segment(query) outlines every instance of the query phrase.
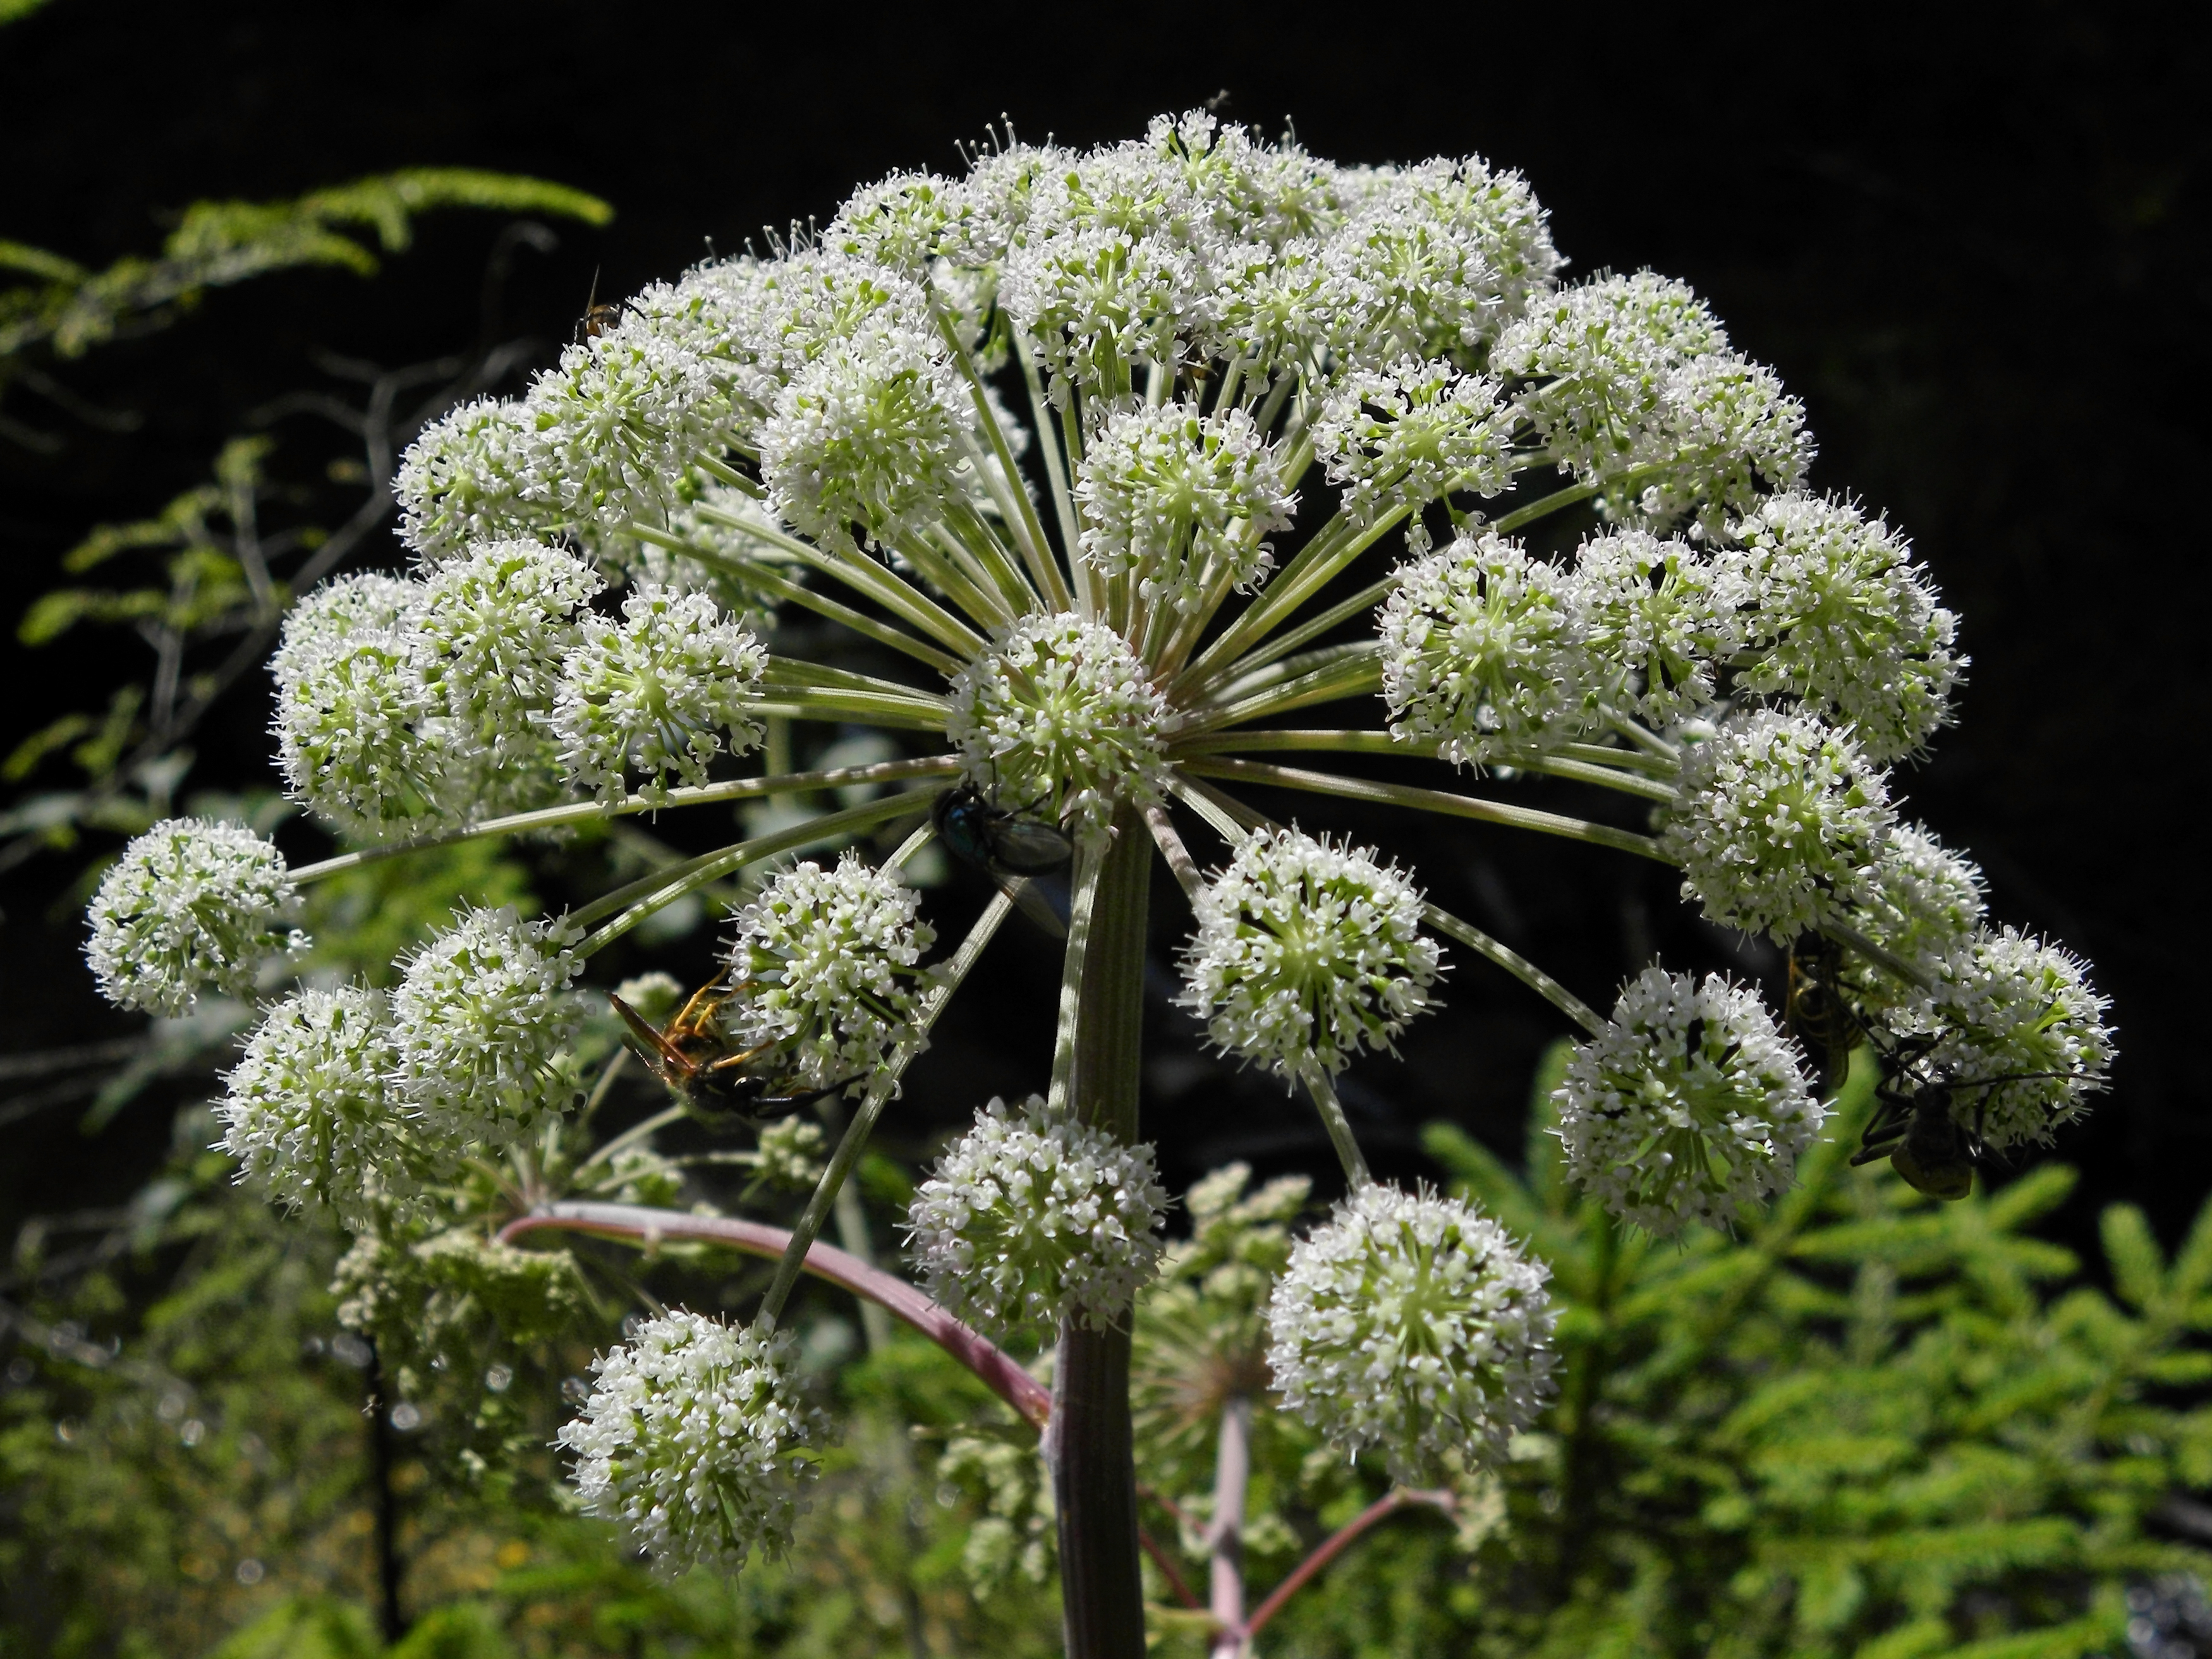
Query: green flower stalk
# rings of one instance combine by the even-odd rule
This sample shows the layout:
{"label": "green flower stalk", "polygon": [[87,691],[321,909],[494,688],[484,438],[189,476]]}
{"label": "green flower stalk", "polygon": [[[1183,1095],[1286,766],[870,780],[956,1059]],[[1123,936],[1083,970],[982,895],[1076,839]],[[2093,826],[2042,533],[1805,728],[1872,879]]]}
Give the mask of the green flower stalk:
{"label": "green flower stalk", "polygon": [[[1193,908],[1184,999],[1220,1047],[1304,1087],[1344,1166],[1345,1201],[1289,1255],[1269,1304],[1275,1389],[1328,1441],[1398,1470],[1477,1469],[1541,1411],[1553,1368],[1544,1272],[1494,1220],[1457,1201],[1375,1183],[1332,1082],[1442,1000],[1449,941],[1547,1000],[1588,1036],[1560,1097],[1569,1167],[1624,1218],[1656,1233],[1733,1224],[1781,1190],[1821,1118],[1792,1042],[1749,988],[1648,969],[1607,1019],[1542,968],[1435,905],[1385,852],[1272,821],[1242,797],[1252,784],[1565,837],[1674,865],[1707,917],[1787,943],[1817,969],[1843,1035],[1886,1055],[1895,1102],[1948,1113],[1970,1152],[2043,1139],[2104,1082],[2112,1042],[2081,964],[2051,945],[1984,926],[1975,872],[1898,814],[1887,765],[1917,754],[1951,717],[1956,623],[1887,525],[1799,489],[1813,449],[1803,409],[1684,285],[1647,273],[1564,285],[1547,217],[1524,180],[1474,158],[1351,169],[1194,112],[1091,151],[994,143],[961,179],[907,173],[860,191],[817,238],[702,265],[642,294],[515,400],[455,409],[410,449],[395,483],[417,574],[337,581],[302,601],[276,655],[277,750],[294,796],[358,848],[294,872],[244,830],[173,823],[135,845],[94,904],[94,963],[118,1000],[173,1014],[204,983],[247,993],[290,886],[411,846],[753,801],[834,801],[538,921],[477,908],[410,962],[386,1012],[365,993],[308,994],[273,1011],[233,1083],[227,1123],[250,1174],[289,1202],[350,1183],[386,1209],[458,1170],[552,1225],[550,1162],[598,1107],[575,1064],[576,980],[605,943],[746,866],[795,849],[903,830],[894,854],[787,870],[741,911],[726,975],[649,1056],[684,1102],[561,1169],[587,1194],[649,1166],[645,1140],[704,1090],[839,1091],[854,1101],[750,1327],[665,1314],[601,1360],[591,1404],[566,1435],[583,1495],[665,1560],[733,1565],[782,1540],[817,1436],[791,1379],[784,1303],[829,1218],[865,1243],[848,1179],[939,1016],[1009,913],[1009,896],[939,934],[899,871],[936,833],[1005,882],[1073,862],[1055,1055],[1041,1104],[985,1113],[910,1218],[924,1273],[946,1299],[994,1325],[1060,1322],[1048,1431],[1070,1653],[1136,1659],[1146,1644],[1128,1401],[1131,1310],[1158,1261],[1162,1194],[1137,1121],[1148,888],[1156,850]],[[794,722],[878,728],[896,757],[805,772],[753,769]],[[1656,809],[1656,835],[1512,802],[1504,791],[1534,772]],[[787,1132],[742,1157],[765,1176],[812,1168],[815,1151]],[[820,643],[840,633],[897,663],[862,674]],[[1242,1503],[1241,1451],[1224,1444],[1220,1501]]]}

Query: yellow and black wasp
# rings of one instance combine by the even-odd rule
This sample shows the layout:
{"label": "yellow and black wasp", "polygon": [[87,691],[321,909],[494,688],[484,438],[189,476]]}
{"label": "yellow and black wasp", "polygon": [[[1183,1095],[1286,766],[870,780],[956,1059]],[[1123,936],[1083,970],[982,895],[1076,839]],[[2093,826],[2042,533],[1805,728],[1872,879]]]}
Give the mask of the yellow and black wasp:
{"label": "yellow and black wasp", "polygon": [[740,1048],[721,1025],[721,1012],[744,988],[726,988],[717,980],[695,992],[665,1028],[656,1028],[622,998],[610,994],[610,1003],[628,1028],[631,1048],[691,1115],[708,1125],[753,1124],[784,1115],[851,1085],[854,1078],[808,1091],[776,1065],[781,1044],[773,1042]]}

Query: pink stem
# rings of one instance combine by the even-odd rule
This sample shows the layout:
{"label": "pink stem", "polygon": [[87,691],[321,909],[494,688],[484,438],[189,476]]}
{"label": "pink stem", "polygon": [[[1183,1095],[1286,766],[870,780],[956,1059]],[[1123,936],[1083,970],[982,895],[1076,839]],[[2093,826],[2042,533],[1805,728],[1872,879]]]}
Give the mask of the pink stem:
{"label": "pink stem", "polygon": [[1199,1609],[1202,1604],[1161,1545],[1146,1530],[1139,1527],[1139,1540],[1140,1546],[1162,1572],[1173,1593],[1186,1608]]}
{"label": "pink stem", "polygon": [[[836,1248],[817,1242],[809,1249],[804,1270],[882,1307],[944,1349],[969,1370],[1028,1423],[1042,1431],[1050,1414],[1051,1393],[1016,1361],[912,1285]],[[739,1219],[700,1216],[636,1206],[578,1201],[548,1203],[508,1224],[498,1236],[502,1243],[534,1231],[552,1230],[643,1240],[681,1238],[711,1242],[764,1260],[780,1260],[793,1237],[788,1230]]]}
{"label": "pink stem", "polygon": [[1448,1491],[1395,1488],[1316,1547],[1256,1608],[1243,1627],[1243,1635],[1249,1641],[1279,1611],[1285,1602],[1363,1534],[1399,1510],[1411,1504],[1427,1504],[1450,1513],[1456,1506],[1456,1498]]}

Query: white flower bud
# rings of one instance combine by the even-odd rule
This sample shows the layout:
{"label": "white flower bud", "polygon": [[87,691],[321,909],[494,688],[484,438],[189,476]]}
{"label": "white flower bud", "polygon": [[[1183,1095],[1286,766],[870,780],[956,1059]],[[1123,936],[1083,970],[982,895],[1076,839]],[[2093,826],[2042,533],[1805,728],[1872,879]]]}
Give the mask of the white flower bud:
{"label": "white flower bud", "polygon": [[753,711],[767,655],[746,627],[723,617],[711,593],[640,586],[625,597],[622,625],[591,614],[580,623],[580,641],[566,658],[550,722],[562,744],[562,759],[576,781],[610,802],[626,795],[629,771],[643,773],[648,796],[664,797],[671,771],[689,786],[706,784],[710,763],[719,753],[743,754],[759,742],[763,727]]}
{"label": "white flower bud", "polygon": [[1712,738],[1692,745],[1683,758],[1676,799],[1661,836],[1662,851],[1685,870],[1684,896],[1702,901],[1706,915],[1725,926],[1767,933],[1781,943],[1832,918],[1843,918],[1866,894],[1870,872],[1890,835],[1893,817],[1882,774],[1867,766],[1849,738],[1809,717],[1760,710],[1732,715]]}
{"label": "white flower bud", "polygon": [[976,1115],[974,1127],[938,1164],[913,1200],[908,1229],[915,1260],[930,1294],[952,1312],[990,1334],[1027,1334],[1071,1319],[1095,1330],[1120,1323],[1158,1268],[1167,1195],[1159,1185],[1151,1146],[1124,1146],[1105,1133],[1049,1111],[1042,1097],[1032,1097],[1017,1115],[997,1097]]}
{"label": "white flower bud", "polygon": [[1347,1455],[1378,1445],[1398,1480],[1417,1482],[1449,1454],[1476,1462],[1500,1453],[1510,1435],[1528,1426],[1549,1395],[1555,1358],[1549,1343],[1554,1315],[1543,1287],[1548,1274],[1494,1221],[1464,1202],[1370,1183],[1337,1205],[1328,1222],[1296,1245],[1271,1301],[1269,1364],[1285,1405]]}
{"label": "white flower bud", "polygon": [[2114,1048],[2104,1016],[2110,1002],[2088,983],[2086,963],[2070,953],[2009,927],[1979,930],[1948,963],[1933,1003],[1940,1024],[1925,1065],[1929,1074],[1951,1088],[1952,1117],[1996,1151],[2051,1139],[2053,1128],[2087,1112],[2087,1095],[2103,1090]]}
{"label": "white flower bud", "polygon": [[1752,658],[1737,678],[1745,691],[1790,696],[1849,726],[1868,758],[1884,765],[1918,751],[1948,719],[1951,695],[1966,660],[1953,651],[1956,618],[1939,605],[1932,582],[1902,538],[1844,502],[1790,495],[1769,501],[1730,529],[1739,545],[1719,555],[1723,584],[1730,603],[1742,609],[1743,645]]}
{"label": "white flower bud", "polygon": [[1448,547],[1401,568],[1401,580],[1379,611],[1382,689],[1394,734],[1402,740],[1435,743],[1441,757],[1457,764],[1477,765],[1502,750],[1549,747],[1571,738],[1585,723],[1591,669],[1584,641],[1586,627],[1573,586],[1553,565],[1529,557],[1517,543],[1486,534],[1459,538]]}
{"label": "white flower bud", "polygon": [[1431,542],[1419,509],[1450,491],[1498,494],[1507,484],[1512,421],[1498,406],[1497,382],[1458,373],[1448,362],[1426,362],[1407,356],[1384,370],[1353,371],[1331,392],[1314,425],[1315,449],[1332,482],[1347,485],[1342,507],[1348,520],[1364,526],[1401,504],[1413,509],[1407,530],[1407,547],[1416,555],[1427,552]]}
{"label": "white flower bud", "polygon": [[398,1061],[383,992],[348,985],[333,991],[307,988],[269,1010],[227,1080],[227,1094],[216,1112],[225,1128],[224,1149],[241,1163],[240,1176],[288,1207],[328,1206],[347,1226],[360,1231],[385,1210],[406,1204],[416,1190],[416,1171],[409,1166],[421,1153],[390,1085]]}
{"label": "white flower bud", "polygon": [[1695,512],[1707,529],[1717,529],[1728,514],[1744,513],[1756,505],[1764,493],[1796,489],[1812,463],[1815,446],[1804,427],[1803,404],[1786,392],[1772,371],[1732,354],[1698,357],[1668,371],[1662,380],[1656,422],[1643,436],[1634,465],[1656,468],[1656,478],[1647,474],[1633,500],[1607,500],[1602,505],[1612,514],[1660,525]]}
{"label": "white flower bud", "polygon": [[303,949],[307,940],[298,931],[278,932],[270,925],[294,901],[295,890],[284,860],[274,846],[240,825],[197,819],[171,819],[135,838],[103,878],[87,913],[91,929],[86,955],[105,997],[121,1006],[172,1018],[189,1012],[204,986],[243,999],[252,995],[257,967],[270,955]]}
{"label": "white flower bud", "polygon": [[1405,875],[1377,863],[1371,851],[1336,845],[1291,830],[1255,832],[1238,848],[1228,868],[1206,884],[1194,901],[1198,925],[1184,955],[1184,1006],[1206,1022],[1212,1042],[1290,1079],[1317,1072],[1336,1074],[1363,1050],[1393,1051],[1395,1038],[1433,1001],[1430,991],[1443,969],[1439,947],[1420,932],[1422,897]]}
{"label": "white flower bud", "polygon": [[894,1047],[907,1034],[916,1009],[920,957],[934,944],[934,929],[916,919],[920,895],[848,852],[830,872],[809,860],[776,876],[738,916],[738,933],[731,951],[731,978],[741,993],[723,1012],[738,1042],[778,1045],[779,1063],[810,1089],[866,1079],[887,1064]]}
{"label": "white flower bud", "polygon": [[1150,798],[1164,757],[1163,737],[1169,710],[1128,643],[1111,628],[1070,614],[1025,616],[1003,630],[990,651],[964,665],[954,682],[948,736],[963,755],[970,777],[991,779],[1002,802],[1058,821],[1076,818],[1103,828],[1122,798]]}
{"label": "white flower bud", "polygon": [[1796,1164],[1824,1121],[1824,1110],[1809,1092],[1797,1056],[1753,990],[1732,985],[1717,974],[1698,981],[1654,966],[1625,988],[1603,1035],[1576,1045],[1565,1082],[1553,1096],[1569,1173],[1621,1219],[1661,1237],[1673,1236],[1691,1222],[1727,1229],[1791,1182]]}
{"label": "white flower bud", "polygon": [[589,1513],[621,1522],[665,1572],[697,1565],[734,1573],[757,1548],[773,1558],[787,1549],[805,1486],[817,1474],[816,1450],[825,1437],[822,1415],[805,1403],[795,1374],[796,1346],[788,1333],[733,1329],[699,1315],[677,1310],[642,1322],[629,1341],[593,1361],[594,1383],[580,1417],[562,1426],[557,1443],[576,1455],[574,1485]]}
{"label": "white flower bud", "polygon": [[577,1025],[579,1010],[568,992],[577,963],[568,948],[573,935],[561,921],[524,923],[512,909],[469,911],[414,957],[392,1000],[397,1060],[393,1083],[431,1141],[455,1145],[476,1143],[495,1153],[528,1137],[566,1108],[576,1088],[566,1045]]}
{"label": "white flower bud", "polygon": [[1257,586],[1273,563],[1265,535],[1290,526],[1297,496],[1281,477],[1273,452],[1251,416],[1241,410],[1202,416],[1188,404],[1175,403],[1112,413],[1085,453],[1074,492],[1083,509],[1082,556],[1109,577],[1133,572],[1147,601],[1194,611],[1224,575],[1243,590]]}

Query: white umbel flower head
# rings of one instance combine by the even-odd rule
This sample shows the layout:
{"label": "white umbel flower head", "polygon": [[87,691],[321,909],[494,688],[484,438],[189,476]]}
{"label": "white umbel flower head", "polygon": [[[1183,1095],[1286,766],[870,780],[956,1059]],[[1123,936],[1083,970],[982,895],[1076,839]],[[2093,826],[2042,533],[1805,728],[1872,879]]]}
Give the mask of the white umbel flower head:
{"label": "white umbel flower head", "polygon": [[1373,854],[1287,830],[1256,831],[1238,848],[1228,867],[1206,885],[1194,900],[1197,925],[1184,956],[1184,1005],[1206,1023],[1213,1043],[1289,1078],[1341,1072],[1362,1050],[1389,1051],[1407,1024],[1431,1005],[1431,988],[1443,970],[1439,947],[1421,933],[1422,895],[1396,867],[1379,865]]}
{"label": "white umbel flower head", "polygon": [[1814,452],[1801,401],[1788,393],[1771,370],[1731,353],[1697,358],[1669,371],[1663,378],[1657,422],[1644,436],[1636,461],[1642,488],[1632,496],[1607,497],[1601,506],[1612,516],[1666,525],[1694,513],[1705,530],[1717,531],[1730,515],[1748,512],[1767,493],[1796,489],[1812,463]]}
{"label": "white umbel flower head", "polygon": [[1167,1198],[1149,1145],[1129,1146],[1032,1097],[1017,1113],[996,1097],[977,1114],[974,1126],[939,1161],[913,1200],[908,1230],[916,1262],[932,1296],[957,1316],[991,1334],[1027,1334],[1071,1318],[1094,1330],[1120,1323],[1158,1270]]}
{"label": "white umbel flower head", "polygon": [[831,871],[807,860],[777,876],[740,912],[730,958],[732,981],[743,993],[724,1012],[741,1044],[777,1043],[780,1060],[810,1088],[860,1081],[886,1065],[916,1012],[920,957],[934,944],[934,929],[917,919],[919,894],[848,852]]}
{"label": "white umbel flower head", "polygon": [[624,538],[631,523],[659,524],[675,502],[680,483],[695,461],[726,447],[732,410],[724,380],[700,354],[696,322],[672,290],[659,285],[625,307],[611,329],[564,349],[559,367],[538,379],[525,403],[534,429],[535,471],[528,492],[550,521],[594,547],[610,547]]}
{"label": "white umbel flower head", "polygon": [[1121,798],[1151,796],[1163,763],[1167,706],[1126,640],[1109,626],[1068,613],[1025,616],[1003,630],[991,650],[964,665],[954,680],[948,736],[963,754],[970,776],[992,781],[1000,800],[1060,821],[1076,818],[1103,828]]}
{"label": "white umbel flower head", "polygon": [[364,574],[328,583],[303,599],[288,617],[271,667],[276,684],[273,723],[281,766],[292,797],[354,835],[374,840],[458,823],[472,809],[482,772],[471,755],[442,740],[441,717],[423,684],[411,636],[425,596],[423,584]]}
{"label": "white umbel flower head", "polygon": [[362,1231],[383,1211],[406,1203],[414,1194],[416,1146],[390,1082],[398,1060],[383,992],[347,985],[332,991],[307,988],[269,1010],[228,1079],[227,1095],[216,1109],[225,1129],[224,1149],[241,1163],[240,1176],[287,1207],[327,1206],[350,1229]]}
{"label": "white umbel flower head", "polygon": [[531,542],[510,541],[481,544],[430,569],[409,617],[408,637],[414,672],[428,696],[452,720],[451,736],[498,769],[544,764],[544,738],[538,725],[551,707],[563,659],[575,636],[575,614],[603,585],[597,573],[567,551]]}
{"label": "white umbel flower head", "polygon": [[400,462],[392,488],[401,510],[400,538],[426,562],[439,562],[478,543],[537,533],[549,514],[524,499],[541,469],[534,421],[521,403],[483,398],[460,405],[428,426],[409,447]]}
{"label": "white umbel flower head", "polygon": [[1717,595],[1713,565],[1686,542],[1627,529],[1587,541],[1578,550],[1571,579],[1588,632],[1591,659],[1618,667],[1630,678],[1617,707],[1663,729],[1711,705],[1715,696],[1713,664],[1728,654],[1735,635],[1727,606]]}
{"label": "white umbel flower head", "polygon": [[1425,361],[1444,356],[1468,364],[1552,282],[1562,261],[1550,240],[1546,215],[1519,174],[1494,173],[1478,157],[1458,161],[1440,159],[1410,167],[1371,169],[1344,179],[1353,204],[1350,218],[1329,237],[1325,256],[1333,276],[1327,301],[1334,348],[1343,362],[1372,368],[1411,356]]}
{"label": "white umbel flower head", "polygon": [[1711,311],[1686,284],[1647,272],[1603,277],[1546,295],[1501,334],[1491,359],[1492,373],[1529,383],[1517,401],[1556,461],[1587,482],[1599,481],[1645,458],[1647,434],[1659,423],[1669,372],[1695,359],[1727,350],[1727,336]]}
{"label": "white umbel flower head", "polygon": [[2055,1127],[2087,1112],[2087,1096],[2104,1089],[2114,1046],[2104,1017],[2110,1002],[2089,984],[2084,962],[2061,948],[2009,927],[1979,930],[1948,963],[1934,1001],[1941,1025],[1925,1064],[1932,1075],[1951,1087],[1952,1116],[1995,1151],[2049,1140]]}
{"label": "white umbel flower head", "polygon": [[1884,765],[1918,751],[1949,718],[1950,697],[1966,661],[1953,651],[1957,619],[1937,604],[1934,586],[1902,537],[1845,503],[1795,494],[1770,500],[1730,528],[1737,545],[1720,555],[1723,584],[1731,603],[1741,608],[1742,645],[1753,659],[1738,674],[1741,690],[1768,696],[1787,696],[1850,726],[1863,754]]}
{"label": "white umbel flower head", "polygon": [[1285,483],[1272,449],[1252,416],[1239,408],[1205,416],[1187,404],[1115,411],[1087,447],[1075,489],[1086,524],[1080,538],[1084,558],[1109,577],[1133,572],[1146,601],[1193,611],[1224,580],[1248,590],[1260,584],[1273,562],[1265,535],[1289,526],[1297,496]]}
{"label": "white umbel flower head", "polygon": [[821,1414],[805,1404],[795,1374],[796,1346],[788,1333],[732,1328],[680,1309],[642,1322],[628,1341],[593,1361],[595,1381],[580,1415],[559,1431],[558,1443],[575,1455],[574,1485],[589,1513],[623,1522],[664,1573],[701,1565],[728,1573],[740,1569],[756,1548],[774,1558],[787,1551],[826,1428]]}
{"label": "white umbel flower head", "polygon": [[1518,543],[1486,534],[1467,538],[1401,568],[1400,582],[1379,611],[1382,688],[1394,735],[1406,742],[1434,743],[1441,757],[1457,764],[1477,765],[1506,750],[1548,748],[1571,737],[1583,726],[1589,673],[1584,623],[1572,585],[1552,564],[1529,557]]}
{"label": "white umbel flower head", "polygon": [[190,1011],[203,988],[213,987],[238,998],[251,997],[258,965],[270,955],[303,948],[307,940],[295,929],[279,933],[270,923],[294,902],[295,889],[283,859],[275,846],[240,825],[196,819],[167,820],[131,841],[102,880],[89,908],[87,957],[104,995],[120,1006],[172,1018]]}
{"label": "white umbel flower head", "polygon": [[1576,1045],[1564,1084],[1554,1095],[1559,1134],[1571,1176],[1625,1221],[1662,1237],[1693,1222],[1725,1229],[1791,1182],[1797,1158],[1815,1136],[1825,1114],[1808,1088],[1797,1056],[1755,993],[1712,974],[1703,981],[1650,967],[1623,990],[1604,1035]]}
{"label": "white umbel flower head", "polygon": [[1500,1453],[1510,1436],[1530,1424],[1551,1392],[1553,1309],[1543,1288],[1548,1274],[1494,1221],[1464,1202],[1370,1183],[1338,1205],[1328,1222],[1295,1246],[1269,1304],[1269,1365],[1285,1405],[1347,1455],[1379,1446],[1396,1480],[1416,1482],[1453,1453],[1475,1462]]}
{"label": "white umbel flower head", "polygon": [[[1869,874],[1863,899],[1850,918],[1856,929],[1930,978],[1937,978],[1981,923],[1984,910],[1983,872],[1974,864],[1949,852],[1923,826],[1899,823],[1892,830]],[[1904,988],[1873,969],[1857,969],[1858,989],[1876,991],[1893,1000]]]}
{"label": "white umbel flower head", "polygon": [[1449,363],[1406,357],[1387,369],[1352,372],[1330,393],[1314,427],[1315,448],[1331,481],[1346,486],[1342,509],[1350,521],[1365,526],[1386,512],[1403,506],[1413,513],[1406,531],[1407,548],[1416,555],[1427,552],[1431,543],[1419,508],[1451,491],[1497,495],[1508,483],[1512,416],[1500,408],[1496,381],[1457,372]]}
{"label": "white umbel flower head", "polygon": [[560,921],[526,923],[511,909],[478,908],[464,914],[410,961],[392,1001],[398,1059],[392,1081],[428,1140],[450,1145],[476,1143],[495,1153],[526,1138],[566,1107],[576,1085],[564,1048],[578,1022],[578,1009],[568,989],[576,968],[571,930]]}
{"label": "white umbel flower head", "polygon": [[1778,943],[1847,914],[1862,899],[1894,821],[1884,777],[1867,764],[1848,737],[1809,717],[1759,709],[1730,717],[1713,737],[1691,746],[1683,760],[1675,802],[1661,837],[1662,852],[1685,870],[1684,896],[1702,900],[1706,915],[1724,926],[1770,933]]}
{"label": "white umbel flower head", "polygon": [[632,770],[644,775],[648,796],[665,797],[671,772],[688,786],[705,785],[710,763],[719,753],[743,754],[760,741],[763,727],[754,711],[767,655],[749,629],[723,616],[711,593],[640,586],[626,596],[621,625],[593,614],[583,619],[580,641],[565,659],[550,720],[572,777],[608,802],[623,798]]}
{"label": "white umbel flower head", "polygon": [[775,510],[801,532],[836,545],[850,545],[854,526],[870,545],[924,532],[939,515],[942,501],[960,493],[954,475],[962,458],[960,436],[974,425],[974,409],[937,336],[916,323],[896,322],[828,342],[784,388],[760,436],[762,472]]}

